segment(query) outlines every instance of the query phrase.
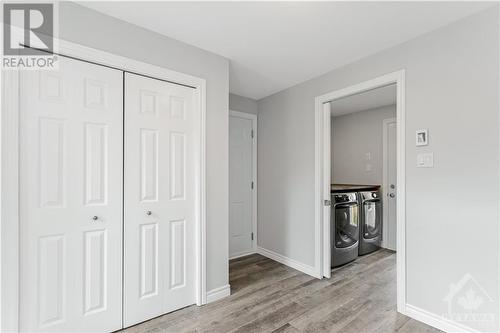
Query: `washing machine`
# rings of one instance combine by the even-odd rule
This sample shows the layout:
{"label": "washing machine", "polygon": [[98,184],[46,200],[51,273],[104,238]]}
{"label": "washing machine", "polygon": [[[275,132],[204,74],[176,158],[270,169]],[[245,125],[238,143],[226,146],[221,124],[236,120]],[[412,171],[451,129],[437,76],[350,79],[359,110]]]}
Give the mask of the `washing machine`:
{"label": "washing machine", "polygon": [[359,255],[364,255],[373,252],[380,248],[382,235],[382,203],[380,197],[380,192],[376,190],[371,191],[359,192],[358,196],[360,208],[359,246]]}
{"label": "washing machine", "polygon": [[359,235],[359,204],[356,191],[351,193],[331,193],[332,203],[331,226],[331,266],[334,267],[342,265],[356,259],[358,255]]}

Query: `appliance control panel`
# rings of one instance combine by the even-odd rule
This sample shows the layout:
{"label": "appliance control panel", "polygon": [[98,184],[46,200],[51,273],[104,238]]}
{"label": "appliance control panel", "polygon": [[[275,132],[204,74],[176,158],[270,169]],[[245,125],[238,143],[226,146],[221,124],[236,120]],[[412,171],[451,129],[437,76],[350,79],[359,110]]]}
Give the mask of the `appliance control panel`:
{"label": "appliance control panel", "polygon": [[380,193],[377,191],[367,191],[365,192],[360,192],[360,199],[363,200],[370,200],[379,199],[380,197]]}
{"label": "appliance control panel", "polygon": [[335,203],[348,202],[355,202],[357,201],[357,197],[356,193],[334,193],[336,194],[332,194],[332,198]]}

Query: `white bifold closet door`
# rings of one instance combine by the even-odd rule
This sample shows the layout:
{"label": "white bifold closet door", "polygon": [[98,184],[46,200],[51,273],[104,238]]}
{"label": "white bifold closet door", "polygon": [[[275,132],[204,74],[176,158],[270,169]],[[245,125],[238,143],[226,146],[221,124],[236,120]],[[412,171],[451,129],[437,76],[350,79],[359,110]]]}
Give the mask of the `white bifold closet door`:
{"label": "white bifold closet door", "polygon": [[59,56],[59,71],[21,71],[20,86],[20,314],[19,322],[20,330],[30,332],[39,331],[52,332],[91,331],[98,332],[113,331],[122,327],[122,180],[123,116],[122,73],[123,72]]}
{"label": "white bifold closet door", "polygon": [[195,218],[196,206],[195,195],[196,173],[195,156],[200,153],[195,150],[197,122],[194,112],[194,89],[187,87],[141,76],[125,73],[125,94],[124,205],[124,325],[129,326],[191,304],[195,303]]}

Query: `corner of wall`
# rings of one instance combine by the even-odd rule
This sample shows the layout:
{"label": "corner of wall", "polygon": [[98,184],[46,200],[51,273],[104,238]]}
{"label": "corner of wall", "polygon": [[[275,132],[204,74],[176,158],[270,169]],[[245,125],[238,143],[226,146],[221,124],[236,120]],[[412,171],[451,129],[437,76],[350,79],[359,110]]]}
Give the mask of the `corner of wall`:
{"label": "corner of wall", "polygon": [[207,304],[210,303],[217,301],[226,297],[230,296],[231,292],[230,291],[230,285],[228,284],[217,288],[215,288],[207,292],[206,298]]}
{"label": "corner of wall", "polygon": [[315,277],[317,277],[316,268],[312,266],[302,263],[296,260],[292,259],[270,250],[264,248],[257,245],[257,253],[268,258],[290,267],[295,269],[308,275]]}

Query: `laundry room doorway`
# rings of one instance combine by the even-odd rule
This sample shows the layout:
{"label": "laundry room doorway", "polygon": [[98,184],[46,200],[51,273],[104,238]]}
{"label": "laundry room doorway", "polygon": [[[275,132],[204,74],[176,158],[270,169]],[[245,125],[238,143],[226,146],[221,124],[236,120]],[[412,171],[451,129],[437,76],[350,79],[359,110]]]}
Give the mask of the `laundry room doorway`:
{"label": "laundry room doorway", "polygon": [[393,263],[391,270],[395,273],[389,278],[397,291],[396,303],[399,313],[404,309],[406,291],[405,280],[405,232],[404,209],[405,205],[404,162],[404,114],[404,71],[398,71],[317,97],[316,102],[316,202],[316,265],[319,276],[330,278],[335,272],[336,267],[358,262],[376,261],[385,256]]}

